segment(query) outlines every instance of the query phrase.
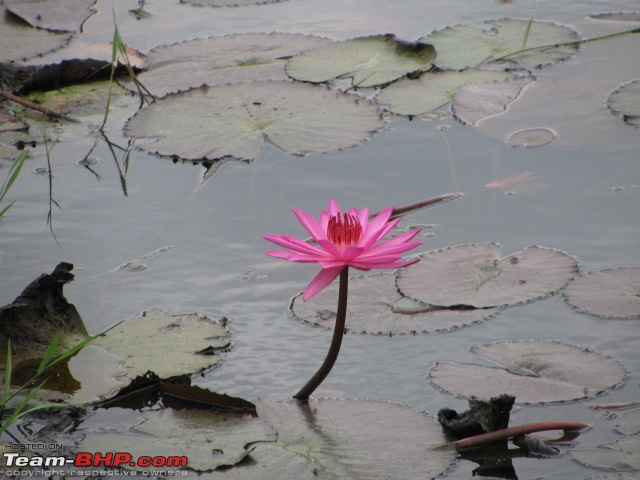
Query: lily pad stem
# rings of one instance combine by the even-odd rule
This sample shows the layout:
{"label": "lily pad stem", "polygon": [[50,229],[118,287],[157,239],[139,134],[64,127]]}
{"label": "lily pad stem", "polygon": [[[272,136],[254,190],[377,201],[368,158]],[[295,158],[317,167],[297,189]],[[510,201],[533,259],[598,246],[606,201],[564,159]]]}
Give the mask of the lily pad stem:
{"label": "lily pad stem", "polygon": [[337,311],[335,325],[331,344],[324,362],[316,373],[293,398],[302,401],[308,401],[309,397],[324,380],[330,372],[338,356],[344,334],[346,317],[348,290],[348,266],[345,266],[340,274],[339,281],[339,291]]}

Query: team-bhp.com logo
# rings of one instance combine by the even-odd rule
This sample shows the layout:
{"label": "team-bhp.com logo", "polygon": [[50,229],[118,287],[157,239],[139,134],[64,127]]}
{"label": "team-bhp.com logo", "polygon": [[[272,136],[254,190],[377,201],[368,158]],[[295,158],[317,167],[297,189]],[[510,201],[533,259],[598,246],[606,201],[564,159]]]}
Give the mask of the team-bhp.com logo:
{"label": "team-bhp.com logo", "polygon": [[75,467],[98,467],[109,468],[132,467],[146,468],[153,467],[157,468],[174,467],[186,467],[188,462],[187,456],[142,456],[135,459],[131,454],[124,452],[92,453],[86,452],[78,452],[74,458],[68,458],[61,456],[41,457],[37,456],[30,457],[20,453],[9,453],[3,453],[6,467],[43,467],[47,468],[56,467],[61,467],[71,465]]}

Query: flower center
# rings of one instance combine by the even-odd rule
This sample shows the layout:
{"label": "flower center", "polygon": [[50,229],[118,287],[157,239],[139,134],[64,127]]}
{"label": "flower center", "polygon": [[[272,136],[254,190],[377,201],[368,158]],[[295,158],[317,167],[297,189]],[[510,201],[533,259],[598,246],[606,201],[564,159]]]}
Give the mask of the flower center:
{"label": "flower center", "polygon": [[327,237],[329,241],[336,245],[343,246],[347,246],[356,244],[360,241],[362,234],[362,227],[359,219],[355,216],[344,212],[342,215],[331,216],[328,223],[327,232]]}

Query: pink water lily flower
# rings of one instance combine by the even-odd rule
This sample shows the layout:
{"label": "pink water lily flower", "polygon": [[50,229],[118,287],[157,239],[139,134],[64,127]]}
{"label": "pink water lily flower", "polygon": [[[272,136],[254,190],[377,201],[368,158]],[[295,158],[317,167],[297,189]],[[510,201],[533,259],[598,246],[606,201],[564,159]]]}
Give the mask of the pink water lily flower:
{"label": "pink water lily flower", "polygon": [[341,212],[338,202],[331,197],[328,211],[322,211],[319,222],[308,213],[298,209],[292,210],[302,225],[316,242],[317,247],[301,239],[288,235],[267,235],[263,237],[288,251],[268,250],[268,255],[294,262],[319,263],[322,269],[306,288],[302,300],[307,301],[331,283],[347,265],[365,271],[373,269],[390,269],[407,266],[416,263],[419,259],[401,262],[402,253],[419,246],[423,242],[411,241],[421,230],[417,229],[399,235],[388,240],[380,242],[383,237],[397,225],[401,218],[389,220],[394,207],[389,207],[370,220],[368,207],[361,210],[352,209],[345,213]]}

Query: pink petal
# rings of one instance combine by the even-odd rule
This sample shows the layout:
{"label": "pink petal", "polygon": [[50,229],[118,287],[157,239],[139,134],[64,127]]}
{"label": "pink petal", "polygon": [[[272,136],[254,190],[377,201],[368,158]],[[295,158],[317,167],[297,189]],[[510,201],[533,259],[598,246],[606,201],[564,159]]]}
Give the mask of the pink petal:
{"label": "pink petal", "polygon": [[418,234],[421,230],[412,230],[412,231],[401,234],[388,240],[372,246],[361,255],[361,258],[370,258],[378,255],[392,253],[401,253],[412,249],[422,244],[422,242],[417,241],[411,242],[410,240]]}
{"label": "pink petal", "polygon": [[265,235],[263,238],[277,245],[297,253],[326,256],[326,253],[320,249],[307,243],[302,240],[292,236],[286,235]]}
{"label": "pink petal", "polygon": [[350,263],[349,265],[357,269],[367,271],[373,269],[392,269],[399,268],[411,265],[416,263],[420,261],[420,258],[412,260],[403,262],[390,262],[382,264],[371,264],[366,262],[362,264],[355,262]]}
{"label": "pink petal", "polygon": [[341,214],[341,212],[340,207],[338,203],[334,198],[330,198],[329,201],[329,216],[336,216],[340,214]]}
{"label": "pink petal", "polygon": [[367,248],[373,244],[397,224],[400,218],[393,220],[389,223],[387,223],[393,209],[393,207],[389,207],[382,211],[368,224],[367,228],[363,233],[360,245]]}
{"label": "pink petal", "polygon": [[338,259],[342,257],[340,251],[336,245],[328,240],[324,239],[319,239],[317,244],[326,251],[327,255]]}
{"label": "pink petal", "polygon": [[306,288],[303,295],[303,301],[307,301],[316,295],[333,281],[341,272],[344,267],[341,266],[332,268],[322,269],[310,283]]}
{"label": "pink petal", "polygon": [[298,209],[294,208],[293,211],[299,221],[305,229],[316,241],[322,238],[326,238],[326,228],[322,230],[322,228],[316,219],[308,213]]}

